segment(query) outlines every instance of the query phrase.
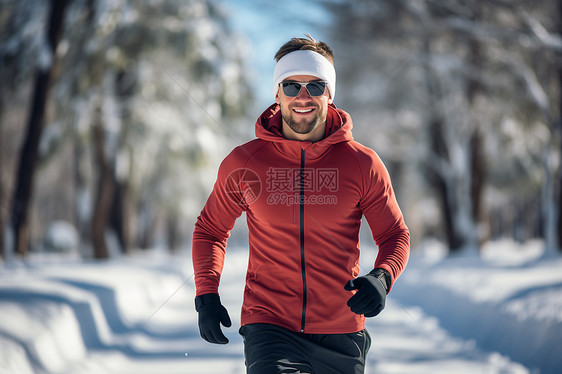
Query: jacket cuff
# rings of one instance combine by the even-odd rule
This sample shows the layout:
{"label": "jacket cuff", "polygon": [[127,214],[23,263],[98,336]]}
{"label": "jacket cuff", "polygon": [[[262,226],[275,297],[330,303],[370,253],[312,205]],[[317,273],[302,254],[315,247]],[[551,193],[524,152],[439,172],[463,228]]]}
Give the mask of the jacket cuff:
{"label": "jacket cuff", "polygon": [[369,275],[373,276],[380,280],[384,287],[387,294],[388,294],[390,288],[391,282],[391,278],[390,274],[387,270],[380,268],[376,268],[370,272]]}
{"label": "jacket cuff", "polygon": [[217,304],[221,304],[219,295],[214,293],[208,293],[210,294],[205,294],[197,296],[195,299],[195,308],[197,312],[205,305],[219,303]]}

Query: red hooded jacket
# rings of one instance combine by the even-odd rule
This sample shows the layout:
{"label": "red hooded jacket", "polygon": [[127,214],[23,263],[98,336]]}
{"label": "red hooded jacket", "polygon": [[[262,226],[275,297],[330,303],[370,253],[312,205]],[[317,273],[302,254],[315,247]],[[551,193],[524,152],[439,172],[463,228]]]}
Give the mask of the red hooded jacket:
{"label": "red hooded jacket", "polygon": [[353,140],[351,118],[346,112],[329,105],[325,138],[315,143],[284,139],[281,133],[281,117],[278,104],[274,104],[263,113],[256,123],[256,139],[234,149],[222,162],[214,188],[195,225],[192,252],[197,294],[218,293],[219,281],[224,262],[227,240],[237,218],[245,211],[249,232],[249,258],[241,320],[242,325],[253,323],[269,323],[306,333],[345,333],[356,332],[364,328],[364,317],[351,312],[346,303],[353,293],[344,290],[345,283],[359,275],[359,245],[358,240],[361,218],[365,216],[379,250],[374,266],[388,270],[393,284],[403,270],[409,257],[409,233],[395,198],[388,172],[375,152]]}

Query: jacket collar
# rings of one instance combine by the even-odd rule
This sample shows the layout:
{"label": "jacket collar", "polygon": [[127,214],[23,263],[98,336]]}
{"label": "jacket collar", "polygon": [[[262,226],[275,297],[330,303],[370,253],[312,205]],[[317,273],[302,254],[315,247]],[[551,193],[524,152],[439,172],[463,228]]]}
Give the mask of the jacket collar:
{"label": "jacket collar", "polygon": [[302,150],[306,150],[306,158],[311,159],[318,158],[334,144],[354,140],[351,131],[353,125],[350,115],[346,112],[337,108],[332,104],[329,104],[326,127],[326,133],[323,139],[317,142],[292,140],[284,138],[281,132],[282,123],[280,107],[278,104],[273,104],[263,112],[256,122],[255,127],[255,134],[260,139],[273,142],[278,149],[283,153],[291,157],[300,159]]}

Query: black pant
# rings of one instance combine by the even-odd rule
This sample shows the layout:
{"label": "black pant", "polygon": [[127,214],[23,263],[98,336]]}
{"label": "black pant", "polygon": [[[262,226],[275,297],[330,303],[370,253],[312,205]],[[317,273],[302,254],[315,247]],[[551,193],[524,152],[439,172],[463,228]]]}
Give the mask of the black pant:
{"label": "black pant", "polygon": [[240,327],[240,332],[244,339],[244,348],[246,364],[248,374],[282,374],[286,373],[313,374],[364,374],[366,355],[370,347],[371,340],[367,330],[346,334],[304,334],[291,331],[282,327],[270,324],[251,324]]}

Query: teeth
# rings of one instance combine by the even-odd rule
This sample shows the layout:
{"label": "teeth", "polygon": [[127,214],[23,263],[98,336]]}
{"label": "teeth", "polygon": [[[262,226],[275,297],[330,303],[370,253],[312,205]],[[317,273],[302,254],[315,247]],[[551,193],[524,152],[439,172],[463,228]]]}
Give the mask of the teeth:
{"label": "teeth", "polygon": [[298,113],[307,113],[312,111],[314,109],[294,109],[294,111],[296,111]]}

